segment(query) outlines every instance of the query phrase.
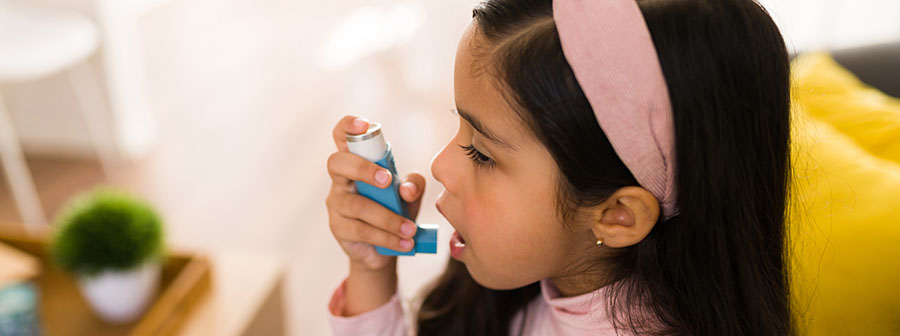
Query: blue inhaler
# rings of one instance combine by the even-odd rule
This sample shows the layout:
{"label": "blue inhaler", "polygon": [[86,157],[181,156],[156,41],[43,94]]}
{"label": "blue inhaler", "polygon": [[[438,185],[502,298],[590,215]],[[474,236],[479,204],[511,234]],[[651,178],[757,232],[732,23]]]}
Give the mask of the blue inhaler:
{"label": "blue inhaler", "polygon": [[[365,133],[356,135],[346,134],[349,151],[389,170],[392,175],[391,185],[383,189],[360,181],[356,181],[357,193],[373,200],[403,217],[409,218],[406,204],[399,195],[399,187],[400,183],[395,166],[390,144],[385,141],[381,129],[381,124],[372,122]],[[437,247],[437,238],[438,224],[417,224],[417,230],[414,238],[414,248],[409,252],[402,252],[378,246],[374,247],[379,254],[390,256],[411,255],[417,253],[436,253]]]}

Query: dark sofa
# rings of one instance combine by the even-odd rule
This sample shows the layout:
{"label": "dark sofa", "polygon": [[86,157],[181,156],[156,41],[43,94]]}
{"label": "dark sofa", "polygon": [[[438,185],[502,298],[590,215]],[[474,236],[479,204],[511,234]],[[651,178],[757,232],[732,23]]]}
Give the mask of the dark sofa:
{"label": "dark sofa", "polygon": [[889,43],[842,50],[836,50],[832,52],[834,59],[853,73],[863,82],[878,89],[883,92],[894,97],[900,97],[900,42]]}

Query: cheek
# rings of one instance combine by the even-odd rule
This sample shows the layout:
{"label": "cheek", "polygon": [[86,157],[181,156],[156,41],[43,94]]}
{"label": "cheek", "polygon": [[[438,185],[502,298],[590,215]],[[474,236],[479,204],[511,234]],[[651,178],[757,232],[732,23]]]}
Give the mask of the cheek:
{"label": "cheek", "polygon": [[[556,204],[556,190],[555,179],[547,169],[526,169],[522,167],[515,167],[512,174],[508,171],[481,169],[471,169],[471,180],[467,181],[463,199],[464,216],[472,229],[482,231],[486,237],[491,237],[491,242],[505,242],[529,246],[531,242],[557,236],[563,226],[558,220]],[[527,170],[526,174],[516,173]]]}
{"label": "cheek", "polygon": [[534,185],[525,185],[516,181],[506,181],[500,178],[479,183],[463,200],[464,215],[469,228],[466,239],[473,249],[474,261],[467,264],[472,274],[481,284],[490,288],[501,289],[517,288],[551,275],[559,263],[559,246],[564,245],[561,233],[561,224],[556,220],[555,203],[551,195],[546,193],[546,186]]}

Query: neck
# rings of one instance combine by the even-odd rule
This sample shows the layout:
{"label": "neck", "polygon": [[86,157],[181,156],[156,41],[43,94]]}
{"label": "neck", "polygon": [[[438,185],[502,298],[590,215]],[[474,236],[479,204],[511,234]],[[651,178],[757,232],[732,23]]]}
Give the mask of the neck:
{"label": "neck", "polygon": [[592,282],[587,279],[581,278],[581,279],[573,277],[553,277],[552,280],[562,296],[563,297],[571,297],[589,293],[605,286],[607,282],[603,281],[598,281]]}
{"label": "neck", "polygon": [[576,267],[572,267],[561,275],[550,277],[563,297],[570,297],[580,295],[594,291],[605,286],[610,282],[606,275],[608,274],[606,265],[595,258],[581,258],[581,260],[590,260],[594,262],[582,263]]}

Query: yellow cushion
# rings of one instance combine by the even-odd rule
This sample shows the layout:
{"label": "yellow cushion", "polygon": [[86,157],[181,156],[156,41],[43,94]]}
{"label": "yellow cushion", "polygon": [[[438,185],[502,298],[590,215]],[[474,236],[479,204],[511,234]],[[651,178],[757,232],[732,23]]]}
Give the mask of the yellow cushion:
{"label": "yellow cushion", "polygon": [[794,179],[790,210],[792,219],[789,225],[794,272],[792,279],[793,301],[802,335],[900,335],[900,209],[900,130],[900,104],[861,85],[823,53],[794,62],[794,98],[792,152]]}
{"label": "yellow cushion", "polygon": [[900,99],[889,96],[863,83],[855,76],[836,62],[829,54],[818,52],[803,55],[795,59],[792,65],[794,92],[795,100],[811,115],[826,121],[833,125],[842,132],[848,135],[863,148],[875,155],[900,163]]}

